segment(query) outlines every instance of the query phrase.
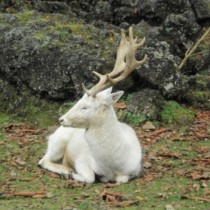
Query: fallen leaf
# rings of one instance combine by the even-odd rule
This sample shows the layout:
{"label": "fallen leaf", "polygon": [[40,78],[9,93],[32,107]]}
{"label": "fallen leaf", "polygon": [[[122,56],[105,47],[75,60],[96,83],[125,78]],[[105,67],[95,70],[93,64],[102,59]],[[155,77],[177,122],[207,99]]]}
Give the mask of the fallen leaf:
{"label": "fallen leaf", "polygon": [[111,188],[121,185],[118,183],[106,183],[105,187],[107,188]]}
{"label": "fallen leaf", "polygon": [[156,155],[158,156],[172,158],[176,158],[177,159],[181,157],[181,156],[182,155],[177,152],[169,152],[171,153],[167,152],[161,152]]}
{"label": "fallen leaf", "polygon": [[121,193],[117,192],[111,192],[104,190],[98,193],[98,194],[102,200],[103,200],[109,204],[116,207],[124,207],[132,205],[138,204],[138,201],[135,201],[130,199],[129,200],[127,196]]}
{"label": "fallen leaf", "polygon": [[189,177],[192,178],[194,180],[199,180],[203,179],[208,180],[210,179],[210,173],[208,172],[199,171],[195,171],[191,173],[190,172]]}
{"label": "fallen leaf", "polygon": [[80,188],[78,187],[83,188],[86,184],[85,183],[75,180],[68,180],[66,184],[65,183],[65,188]]}
{"label": "fallen leaf", "polygon": [[139,182],[142,186],[143,185],[147,184],[153,180],[157,178],[159,178],[163,176],[163,174],[161,173],[156,173],[152,172],[154,173],[149,173],[145,175],[142,177],[141,178]]}
{"label": "fallen leaf", "polygon": [[184,199],[189,199],[197,201],[206,202],[210,202],[210,197],[205,198],[201,197],[198,197],[186,195],[182,195],[181,198]]}
{"label": "fallen leaf", "polygon": [[124,101],[122,102],[118,102],[114,104],[114,108],[121,109],[126,109],[127,106],[125,102]]}
{"label": "fallen leaf", "polygon": [[44,198],[47,194],[47,192],[45,191],[29,192],[31,191],[23,191],[21,192],[17,192],[3,193],[0,195],[4,195],[6,197],[15,197],[13,196],[27,197],[42,196],[44,196]]}
{"label": "fallen leaf", "polygon": [[26,162],[20,159],[21,158],[16,158],[18,159],[15,159],[15,162],[20,165],[22,166],[26,165]]}
{"label": "fallen leaf", "polygon": [[143,167],[147,169],[151,168],[152,166],[153,165],[149,162],[147,161],[143,163]]}

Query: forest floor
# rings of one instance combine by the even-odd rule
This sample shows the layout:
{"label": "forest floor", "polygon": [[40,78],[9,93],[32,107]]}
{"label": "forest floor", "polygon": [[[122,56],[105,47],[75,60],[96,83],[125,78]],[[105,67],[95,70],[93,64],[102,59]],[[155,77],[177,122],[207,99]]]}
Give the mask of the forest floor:
{"label": "forest floor", "polygon": [[43,129],[38,128],[25,124],[10,122],[7,116],[2,113],[0,121],[0,210],[26,210],[30,209],[43,210],[55,210],[86,209],[90,210],[99,209],[103,210],[114,209],[171,210],[199,210],[210,210],[210,111],[196,111],[196,119],[191,125],[185,126],[161,126],[153,131],[144,131],[141,127],[137,127],[136,131],[143,147],[144,155],[143,171],[141,177],[135,179],[126,184],[118,185],[110,183],[106,184],[102,183],[86,184],[71,180],[66,180],[58,175],[37,167],[38,160],[44,155],[47,145],[46,137],[53,128]]}

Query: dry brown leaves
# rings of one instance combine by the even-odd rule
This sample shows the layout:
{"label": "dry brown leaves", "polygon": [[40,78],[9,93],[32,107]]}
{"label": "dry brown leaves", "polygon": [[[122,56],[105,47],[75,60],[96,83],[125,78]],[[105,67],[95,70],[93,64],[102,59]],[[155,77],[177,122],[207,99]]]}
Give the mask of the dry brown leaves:
{"label": "dry brown leaves", "polygon": [[78,180],[68,180],[64,187],[67,188],[72,188],[70,189],[79,188],[83,188],[87,185],[85,183],[77,181]]}
{"label": "dry brown leaves", "polygon": [[142,129],[137,128],[137,133],[139,137],[143,142],[145,144],[152,144],[161,139],[166,139],[174,141],[197,141],[205,139],[210,139],[210,111],[197,111],[196,115],[196,119],[193,124],[189,127],[189,131],[188,133],[184,133],[182,132],[180,127],[175,127],[172,129],[161,127],[155,130],[156,131],[151,131],[143,132]]}
{"label": "dry brown leaves", "polygon": [[[153,131],[144,131],[143,129],[137,128],[137,133],[142,142],[145,151],[143,177],[142,176],[138,184],[143,185],[147,184],[150,182],[163,176],[165,172],[174,176],[181,177],[185,177],[194,181],[198,182],[199,188],[204,188],[207,192],[208,186],[205,182],[209,182],[210,178],[210,150],[209,146],[205,146],[199,147],[197,146],[199,142],[204,142],[210,140],[210,111],[197,111],[196,116],[196,120],[183,132],[183,127],[173,127],[172,129],[161,127]],[[191,192],[196,189],[191,185],[182,196],[183,199],[190,199],[196,201],[206,202],[210,202],[210,195],[209,191],[202,197],[198,197],[194,196]],[[167,145],[172,145],[174,141],[179,142],[188,142],[189,148],[180,148],[180,152],[174,151],[169,151],[170,149]],[[184,164],[185,162],[190,166],[187,168],[182,169],[178,168],[170,164],[175,160],[182,161]],[[184,151],[187,154],[192,152],[192,151],[198,154],[196,158],[192,158],[185,156]],[[158,142],[164,140],[166,144],[159,144],[158,150],[155,146]],[[154,147],[157,150],[153,150]]]}
{"label": "dry brown leaves", "polygon": [[[186,188],[184,193],[181,196],[182,199],[188,199],[193,200],[197,202],[205,202],[209,203],[210,201],[210,191],[209,191],[207,183],[204,181],[200,182],[202,183],[193,184],[193,185]],[[199,188],[204,188],[204,196],[202,197],[195,196],[190,193],[194,191],[198,191],[201,189]]]}
{"label": "dry brown leaves", "polygon": [[43,190],[42,191],[38,191],[34,192],[30,191],[12,192],[4,193],[0,194],[0,198],[16,197],[24,197],[39,198],[46,198],[47,196],[47,192]]}
{"label": "dry brown leaves", "polygon": [[104,191],[98,192],[99,197],[107,203],[112,206],[119,207],[124,207],[132,205],[137,205],[138,203],[138,201],[130,200],[132,199],[128,198],[129,197],[119,192],[111,192],[106,190],[102,190]]}
{"label": "dry brown leaves", "polygon": [[42,129],[35,128],[31,126],[24,124],[11,124],[4,127],[4,131],[11,140],[17,140],[22,139],[24,141],[28,140],[33,139],[34,136],[40,134],[41,130]]}

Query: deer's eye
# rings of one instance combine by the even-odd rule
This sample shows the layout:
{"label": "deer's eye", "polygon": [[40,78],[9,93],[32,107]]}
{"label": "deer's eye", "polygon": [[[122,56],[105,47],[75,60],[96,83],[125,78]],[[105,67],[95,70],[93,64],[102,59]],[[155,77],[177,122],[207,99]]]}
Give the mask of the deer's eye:
{"label": "deer's eye", "polygon": [[88,107],[86,106],[82,107],[81,108],[82,112],[83,111],[88,109]]}

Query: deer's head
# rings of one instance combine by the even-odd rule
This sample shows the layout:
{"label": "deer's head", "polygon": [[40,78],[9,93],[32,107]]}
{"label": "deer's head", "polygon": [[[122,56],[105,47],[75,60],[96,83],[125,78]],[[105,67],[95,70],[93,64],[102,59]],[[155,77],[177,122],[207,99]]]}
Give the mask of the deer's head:
{"label": "deer's head", "polygon": [[144,63],[145,63],[147,59],[147,55],[144,56],[143,60],[139,61],[136,60],[135,55],[137,49],[144,44],[145,38],[139,43],[137,43],[137,39],[133,39],[133,31],[131,26],[129,29],[129,39],[127,40],[123,31],[122,31],[120,44],[118,49],[117,56],[114,68],[111,72],[105,75],[100,74],[96,72],[92,72],[99,77],[99,82],[89,90],[88,90],[83,83],[83,89],[85,93],[83,97],[64,115],[60,119],[61,125],[66,126],[81,128],[87,128],[91,125],[103,123],[104,119],[108,117],[110,113],[113,113],[112,105],[119,100],[123,93],[123,90],[115,93],[111,93],[112,89],[111,87],[119,82],[123,80],[133,71],[138,67]]}
{"label": "deer's head", "polygon": [[113,110],[112,105],[119,100],[119,98],[123,95],[123,91],[120,91],[115,93],[111,93],[112,89],[113,88],[109,88],[103,91],[102,91],[95,96],[96,97],[89,96],[85,93],[83,97],[64,115],[59,119],[61,123],[61,125],[65,127],[86,128],[90,127],[90,125],[94,126],[94,125],[98,126],[104,122],[105,118],[109,118],[110,117],[108,116],[113,114]]}

